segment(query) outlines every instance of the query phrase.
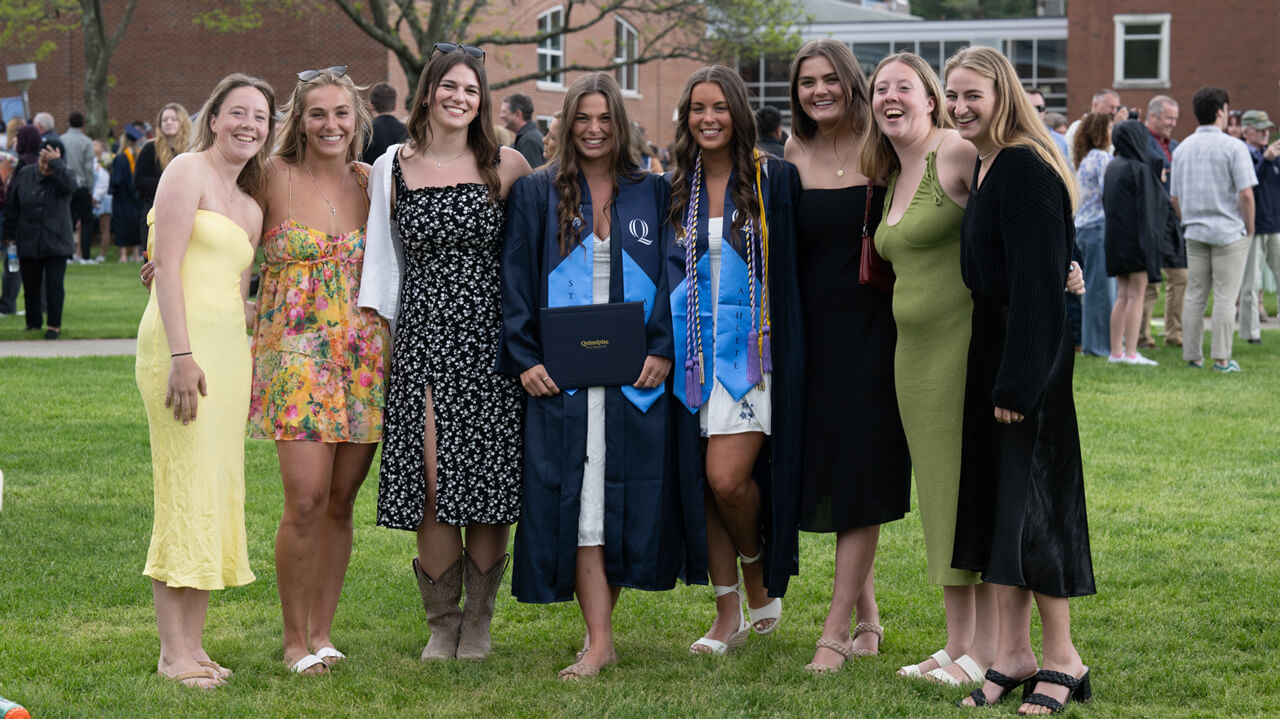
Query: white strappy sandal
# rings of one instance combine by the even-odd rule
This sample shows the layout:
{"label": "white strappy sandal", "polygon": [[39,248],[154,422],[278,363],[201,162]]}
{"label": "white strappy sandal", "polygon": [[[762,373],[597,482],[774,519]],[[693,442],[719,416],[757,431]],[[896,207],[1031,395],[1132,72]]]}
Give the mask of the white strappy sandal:
{"label": "white strappy sandal", "polygon": [[[906,678],[922,678],[925,676],[919,671],[918,663],[901,667],[897,672],[898,676]],[[935,660],[940,668],[949,666],[955,662],[944,649],[940,649],[931,655],[931,658]]]}
{"label": "white strappy sandal", "polygon": [[717,599],[730,594],[736,594],[738,609],[740,616],[740,627],[724,642],[704,636],[693,642],[690,648],[690,652],[696,654],[708,654],[718,656],[722,656],[744,644],[750,634],[751,628],[742,614],[742,605],[745,600],[745,596],[740,583],[731,586],[713,585],[714,594]]}
{"label": "white strappy sandal", "polygon": [[[770,603],[758,608],[751,608],[748,601],[747,608],[751,630],[762,636],[772,633],[779,626],[782,609],[782,598],[774,598]],[[748,557],[739,553],[739,558],[742,565],[754,564],[762,558],[763,548],[753,557]],[[766,629],[759,629],[756,624],[767,620],[774,620]]]}
{"label": "white strappy sandal", "polygon": [[969,655],[965,654],[955,660],[954,664],[962,669],[969,681],[960,681],[941,667],[932,670],[927,673],[927,678],[942,684],[950,686],[960,686],[973,683],[981,683],[985,675],[984,671]]}

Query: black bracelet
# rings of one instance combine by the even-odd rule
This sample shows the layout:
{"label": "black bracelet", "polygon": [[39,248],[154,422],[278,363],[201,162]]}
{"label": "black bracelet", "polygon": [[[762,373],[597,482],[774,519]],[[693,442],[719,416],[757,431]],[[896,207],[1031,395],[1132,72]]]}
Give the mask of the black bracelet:
{"label": "black bracelet", "polygon": [[171,358],[175,358],[183,356],[187,356],[192,355],[192,354],[191,350],[187,352],[172,354],[171,353]]}

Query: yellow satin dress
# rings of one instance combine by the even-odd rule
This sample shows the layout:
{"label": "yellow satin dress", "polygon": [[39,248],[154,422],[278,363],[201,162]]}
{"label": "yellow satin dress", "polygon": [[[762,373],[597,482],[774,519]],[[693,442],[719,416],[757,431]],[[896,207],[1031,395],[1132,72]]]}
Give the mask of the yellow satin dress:
{"label": "yellow satin dress", "polygon": [[[230,218],[208,210],[197,210],[189,243],[181,268],[190,351],[206,378],[207,396],[197,397],[197,419],[185,425],[174,419],[172,407],[165,407],[172,352],[163,325],[154,286],[139,327],[135,374],[148,416],[154,483],[154,524],[144,575],[173,586],[209,590],[246,584],[255,579],[248,562],[244,514],[244,448],[252,369],[240,287],[241,274],[255,255],[245,231]],[[154,243],[154,212],[149,215],[149,253]]]}

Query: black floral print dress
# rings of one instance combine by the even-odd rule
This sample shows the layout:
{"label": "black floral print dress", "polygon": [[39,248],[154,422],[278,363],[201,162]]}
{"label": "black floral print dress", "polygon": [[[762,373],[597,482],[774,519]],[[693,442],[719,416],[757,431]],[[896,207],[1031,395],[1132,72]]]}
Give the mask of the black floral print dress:
{"label": "black floral print dress", "polygon": [[517,378],[493,371],[501,329],[500,261],[504,223],[503,203],[490,203],[487,185],[477,183],[411,189],[406,186],[397,156],[392,164],[397,201],[393,216],[403,245],[404,269],[384,421],[384,440],[380,467],[377,524],[412,531],[422,522],[425,496],[424,436],[427,389],[432,392],[437,448],[436,521],[452,525],[511,524],[519,517],[522,470],[523,391]]}

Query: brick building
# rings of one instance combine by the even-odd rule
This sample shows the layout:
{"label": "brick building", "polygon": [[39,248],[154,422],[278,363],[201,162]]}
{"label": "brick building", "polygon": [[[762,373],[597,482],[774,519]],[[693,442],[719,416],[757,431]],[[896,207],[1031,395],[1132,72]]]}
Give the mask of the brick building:
{"label": "brick building", "polygon": [[[346,63],[359,83],[371,82],[386,76],[386,50],[350,25],[348,19],[333,12],[307,14],[299,17],[265,14],[263,27],[241,33],[217,33],[192,22],[197,15],[211,7],[200,0],[141,1],[111,62],[110,73],[116,80],[108,92],[109,118],[117,128],[137,119],[154,123],[159,108],[167,102],[180,102],[194,114],[220,78],[236,70],[265,78],[276,90],[280,103],[296,81],[293,73],[305,69]],[[60,129],[65,128],[68,113],[83,109],[84,50],[79,26],[53,37],[59,47],[52,56],[37,64],[39,78],[29,90],[31,112],[50,111]],[[123,11],[122,2],[103,3],[107,26],[113,28]],[[21,62],[27,59],[11,50],[0,50],[0,65]],[[0,95],[9,96],[20,94],[13,85],[2,83]]]}
{"label": "brick building", "polygon": [[[494,84],[534,71],[548,70],[541,78],[508,86],[493,92],[495,104],[516,91],[532,97],[535,117],[544,129],[554,113],[562,107],[566,89],[582,72],[557,73],[553,69],[578,63],[602,65],[626,56],[643,39],[624,13],[618,13],[581,32],[545,41],[539,45],[487,46],[486,69],[490,83]],[[673,140],[672,118],[677,101],[687,79],[701,64],[692,60],[671,59],[622,68],[613,72],[623,88],[629,117],[645,129],[650,141],[663,147]],[[563,4],[555,0],[538,0],[498,5],[472,26],[471,35],[478,37],[497,31],[531,34],[563,21]],[[408,86],[399,65],[388,55],[389,81],[402,96]],[[576,24],[581,23],[590,7],[579,7],[572,20]],[[618,47],[624,48],[620,54],[614,55]]]}
{"label": "brick building", "polygon": [[1274,0],[1263,2],[1256,0],[1092,0],[1068,2],[1068,105],[1072,118],[1088,110],[1093,92],[1104,87],[1116,88],[1125,104],[1145,109],[1147,102],[1157,94],[1169,95],[1181,105],[1181,118],[1174,136],[1180,138],[1192,132],[1196,124],[1190,105],[1193,93],[1204,85],[1217,85],[1230,93],[1232,109],[1264,109],[1273,114],[1280,112],[1280,8]]}
{"label": "brick building", "polygon": [[[241,33],[220,33],[206,29],[192,20],[213,5],[201,0],[141,1],[110,66],[115,81],[108,94],[110,120],[116,128],[137,119],[153,122],[161,105],[176,100],[195,113],[218,79],[235,70],[263,77],[276,88],[279,102],[283,102],[298,70],[345,64],[356,81],[366,85],[385,79],[398,88],[403,102],[407,84],[398,63],[389,51],[368,37],[335,8],[294,16],[264,13],[262,27]],[[599,63],[613,60],[616,47],[633,49],[643,39],[622,13],[579,33],[533,45],[487,47],[486,67],[491,84],[535,70],[549,70],[543,78],[494,91],[495,103],[513,92],[524,92],[532,96],[537,117],[544,123],[561,105],[566,87],[581,73],[556,73],[553,69],[579,62]],[[671,116],[683,84],[699,63],[686,60],[669,60],[624,68],[616,73],[626,92],[628,113],[646,129],[649,140],[663,146],[672,140]],[[50,111],[62,129],[70,112],[83,109],[84,54],[79,26],[55,36],[58,51],[38,64],[39,79],[29,89],[31,112]],[[488,15],[477,19],[472,28],[473,37],[500,31],[530,33],[563,19],[563,5],[553,0],[492,4]],[[121,2],[103,4],[108,27],[113,27],[123,9]],[[0,50],[0,64],[22,63],[29,58],[11,50]],[[0,97],[21,94],[15,86],[0,82]],[[573,22],[581,22],[585,8],[580,8]]]}

